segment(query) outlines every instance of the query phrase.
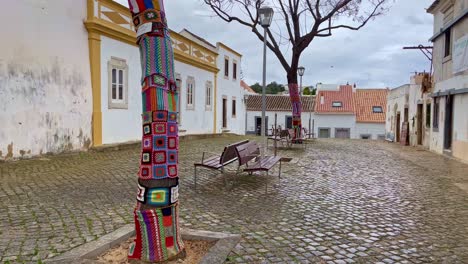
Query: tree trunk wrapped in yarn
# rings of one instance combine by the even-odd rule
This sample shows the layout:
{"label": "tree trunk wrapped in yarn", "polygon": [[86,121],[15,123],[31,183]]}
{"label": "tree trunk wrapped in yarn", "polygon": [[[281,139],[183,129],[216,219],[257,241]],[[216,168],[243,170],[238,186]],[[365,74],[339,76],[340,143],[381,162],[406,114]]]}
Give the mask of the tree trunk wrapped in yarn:
{"label": "tree trunk wrapped in yarn", "polygon": [[181,257],[185,255],[184,245],[180,235],[178,201],[178,146],[178,125],[177,121],[178,109],[178,95],[174,73],[174,57],[162,0],[128,0],[137,36],[137,43],[140,49],[142,72],[142,148],[139,172],[137,202],[134,212],[134,219],[136,231],[136,238],[129,250],[129,259],[140,260],[148,262],[161,262]]}

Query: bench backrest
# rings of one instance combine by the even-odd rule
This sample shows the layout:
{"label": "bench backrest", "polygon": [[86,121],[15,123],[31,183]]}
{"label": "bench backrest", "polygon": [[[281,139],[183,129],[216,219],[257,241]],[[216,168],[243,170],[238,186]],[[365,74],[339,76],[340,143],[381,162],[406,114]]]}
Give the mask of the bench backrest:
{"label": "bench backrest", "polygon": [[249,140],[245,140],[243,141],[237,142],[226,146],[223,151],[220,158],[220,164],[227,164],[238,158],[237,152],[236,150],[236,146],[239,146],[245,144],[249,142]]}
{"label": "bench backrest", "polygon": [[280,136],[281,138],[285,138],[289,137],[289,132],[286,128],[286,130],[281,130],[280,132]]}
{"label": "bench backrest", "polygon": [[236,146],[237,156],[238,156],[239,166],[241,166],[247,163],[247,162],[260,155],[260,152],[259,147],[256,142],[248,142],[248,143]]}

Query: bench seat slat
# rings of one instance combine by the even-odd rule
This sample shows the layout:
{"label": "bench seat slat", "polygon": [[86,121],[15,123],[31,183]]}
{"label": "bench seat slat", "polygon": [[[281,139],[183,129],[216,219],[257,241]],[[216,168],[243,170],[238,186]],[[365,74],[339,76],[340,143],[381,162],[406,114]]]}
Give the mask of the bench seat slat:
{"label": "bench seat slat", "polygon": [[268,156],[266,157],[265,157],[254,164],[250,165],[249,167],[244,169],[244,171],[257,171],[261,170],[263,171],[267,171],[269,170],[281,160],[281,157],[275,156]]}

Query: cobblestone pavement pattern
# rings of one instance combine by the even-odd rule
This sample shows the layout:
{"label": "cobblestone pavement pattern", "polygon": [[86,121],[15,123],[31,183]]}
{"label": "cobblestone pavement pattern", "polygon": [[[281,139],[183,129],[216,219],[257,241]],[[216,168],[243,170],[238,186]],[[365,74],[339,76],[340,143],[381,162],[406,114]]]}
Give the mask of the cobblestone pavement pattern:
{"label": "cobblestone pavement pattern", "polygon": [[[222,176],[203,170],[197,192],[193,187],[193,162],[200,159],[202,150],[219,151],[228,143],[240,140],[239,137],[228,136],[211,139],[182,141],[180,156],[181,172],[181,224],[186,227],[243,234],[243,239],[227,259],[229,263],[468,263],[468,193],[456,184],[468,184],[468,165],[428,152],[383,142],[320,140],[308,145],[307,149],[280,150],[279,155],[296,158],[291,162],[283,166],[283,176],[280,186],[276,177],[242,175],[226,187]],[[11,263],[21,262],[38,263],[132,222],[132,211],[135,201],[137,172],[139,153],[138,146],[121,150],[63,155],[41,159],[0,164],[0,262]],[[269,191],[265,195],[265,182],[269,183]],[[227,174],[229,181],[235,178]]]}

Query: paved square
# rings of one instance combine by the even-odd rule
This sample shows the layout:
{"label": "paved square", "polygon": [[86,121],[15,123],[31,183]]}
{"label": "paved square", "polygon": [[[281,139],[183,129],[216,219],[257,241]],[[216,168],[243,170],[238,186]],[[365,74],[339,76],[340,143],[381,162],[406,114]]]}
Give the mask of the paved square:
{"label": "paved square", "polygon": [[[216,138],[182,141],[180,154],[181,176],[181,224],[186,227],[243,234],[243,240],[231,254],[227,262],[242,263],[468,263],[468,193],[464,187],[468,185],[468,165],[425,151],[383,142],[355,140],[317,140],[305,149],[281,150],[278,155],[295,158],[292,163],[284,164],[281,185],[273,171],[270,176],[223,176],[236,182],[226,188],[222,176],[202,169],[197,192],[193,188],[193,163],[201,158],[202,150],[218,152],[228,143],[239,141],[241,137],[227,136]],[[132,147],[121,150],[63,155],[40,160],[31,160],[0,164],[0,261],[36,263],[68,250],[132,222],[132,212],[135,201],[139,147]],[[264,193],[268,181],[268,194]]]}

